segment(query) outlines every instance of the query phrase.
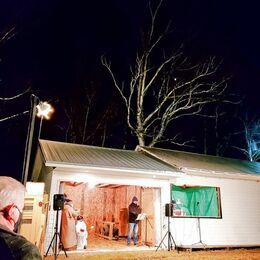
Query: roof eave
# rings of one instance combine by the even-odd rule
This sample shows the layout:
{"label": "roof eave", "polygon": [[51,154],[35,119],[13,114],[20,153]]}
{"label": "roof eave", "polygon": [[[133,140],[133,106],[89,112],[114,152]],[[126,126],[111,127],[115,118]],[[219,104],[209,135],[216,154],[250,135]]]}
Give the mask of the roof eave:
{"label": "roof eave", "polygon": [[230,179],[251,180],[260,181],[260,175],[256,174],[239,173],[231,172],[224,172],[214,171],[210,171],[199,169],[183,167],[183,168],[180,169],[185,172],[188,175],[192,176],[211,177],[220,178],[218,177]]}
{"label": "roof eave", "polygon": [[57,169],[61,168],[65,168],[67,169],[69,168],[87,170],[99,170],[108,171],[125,172],[136,173],[138,174],[155,175],[167,177],[182,177],[187,174],[184,174],[186,173],[175,171],[177,172],[171,171],[162,171],[146,169],[125,168],[111,167],[104,166],[90,165],[84,165],[69,163],[63,163],[50,161],[46,161],[44,165],[50,167],[54,167]]}

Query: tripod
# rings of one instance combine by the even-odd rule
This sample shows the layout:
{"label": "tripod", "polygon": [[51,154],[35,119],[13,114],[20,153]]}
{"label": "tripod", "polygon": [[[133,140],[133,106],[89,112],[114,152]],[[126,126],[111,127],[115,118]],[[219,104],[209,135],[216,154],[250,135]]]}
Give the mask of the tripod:
{"label": "tripod", "polygon": [[147,216],[145,216],[145,240],[144,244],[149,247],[150,247],[149,243],[147,241],[147,224],[148,222],[150,226],[153,230],[153,227]]}
{"label": "tripod", "polygon": [[45,257],[47,256],[53,242],[54,242],[54,259],[56,260],[58,255],[57,249],[58,243],[58,237],[60,242],[61,244],[61,245],[66,257],[67,257],[67,254],[65,249],[61,240],[60,233],[58,231],[58,216],[59,208],[56,212],[56,217],[55,232],[53,236],[49,246],[45,255]]}
{"label": "tripod", "polygon": [[157,251],[162,244],[167,235],[168,235],[168,251],[173,250],[173,243],[174,245],[174,249],[175,247],[178,253],[178,247],[177,247],[173,237],[170,230],[170,218],[168,215],[168,230],[161,241],[156,250]]}
{"label": "tripod", "polygon": [[206,244],[202,242],[201,233],[200,218],[199,216],[197,219],[197,223],[199,234],[199,242],[193,244],[191,245],[196,245],[200,244],[203,245],[204,248],[206,245]]}
{"label": "tripod", "polygon": [[[204,247],[207,245],[203,243],[201,237],[201,230],[200,221],[200,217],[197,218],[197,223],[199,234],[199,242],[192,244],[193,245],[200,244],[204,246],[202,247]],[[200,202],[197,202],[196,204],[198,208],[198,215],[200,215],[200,210],[199,206]]]}

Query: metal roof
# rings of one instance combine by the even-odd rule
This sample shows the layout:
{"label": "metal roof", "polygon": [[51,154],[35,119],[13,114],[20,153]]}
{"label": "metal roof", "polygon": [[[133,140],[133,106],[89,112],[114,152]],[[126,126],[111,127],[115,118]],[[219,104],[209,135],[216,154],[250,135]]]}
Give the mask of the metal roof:
{"label": "metal roof", "polygon": [[206,171],[214,173],[220,172],[224,173],[253,174],[260,174],[260,162],[251,162],[242,160],[213,156],[199,154],[179,151],[173,150],[162,149],[158,148],[142,147],[138,146],[136,150],[142,151],[173,166],[183,170],[185,169],[190,170]]}
{"label": "metal roof", "polygon": [[77,166],[88,167],[99,167],[115,169],[134,170],[141,170],[158,172],[170,174],[176,172],[181,172],[181,171],[165,163],[136,151],[132,151],[119,149],[104,148],[100,147],[76,144],[59,142],[46,140],[40,140],[39,142],[42,153],[45,161],[45,166],[58,167],[66,167],[70,166],[73,167]]}

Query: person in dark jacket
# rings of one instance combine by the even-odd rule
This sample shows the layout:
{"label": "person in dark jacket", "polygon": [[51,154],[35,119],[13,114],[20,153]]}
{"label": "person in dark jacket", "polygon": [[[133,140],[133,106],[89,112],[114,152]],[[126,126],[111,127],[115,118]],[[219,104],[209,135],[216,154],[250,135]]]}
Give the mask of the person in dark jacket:
{"label": "person in dark jacket", "polygon": [[129,218],[128,220],[129,224],[129,228],[127,240],[127,245],[130,245],[132,234],[133,233],[134,246],[135,244],[136,246],[138,242],[137,238],[138,230],[138,220],[136,220],[138,215],[139,214],[141,213],[141,209],[138,205],[138,200],[136,196],[135,195],[132,199],[132,203],[130,204],[128,208],[129,214]]}
{"label": "person in dark jacket", "polygon": [[37,260],[42,259],[41,255],[37,247],[22,236],[14,232],[17,230],[21,217],[22,211],[24,206],[24,202],[25,188],[21,183],[14,179],[10,177],[4,176],[0,176],[0,259],[11,260]]}

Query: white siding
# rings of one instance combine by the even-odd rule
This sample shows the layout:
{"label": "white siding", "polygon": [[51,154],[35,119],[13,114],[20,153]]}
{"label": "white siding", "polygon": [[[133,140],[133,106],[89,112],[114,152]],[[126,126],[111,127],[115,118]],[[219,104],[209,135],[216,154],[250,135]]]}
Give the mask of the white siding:
{"label": "white siding", "polygon": [[[155,187],[159,187],[161,190],[160,211],[161,215],[161,228],[157,235],[157,242],[161,240],[167,231],[168,218],[165,215],[165,204],[170,202],[170,184],[181,185],[189,185],[212,186],[220,188],[222,215],[222,219],[200,219],[202,242],[209,246],[231,246],[260,245],[260,182],[251,181],[205,177],[188,176],[184,178],[178,178],[171,181],[132,176],[128,175],[120,178],[111,172],[111,174],[81,173],[74,171],[69,172],[54,170],[50,190],[50,205],[53,205],[52,201],[54,193],[59,193],[59,185],[60,181],[76,181],[83,182],[95,177],[99,182],[104,183],[120,184],[137,185]],[[199,242],[198,220],[189,218],[185,219],[171,218],[171,232],[177,245],[190,245]],[[46,241],[45,245],[47,250],[54,232],[55,220],[56,212],[50,207],[47,224],[46,237]],[[167,245],[167,236],[163,244]]]}
{"label": "white siding", "polygon": [[[222,219],[200,219],[201,229],[201,237],[203,242],[207,245],[260,245],[260,183],[255,181],[248,181],[242,180],[194,177],[188,177],[186,178],[178,179],[175,185],[190,185],[213,186],[220,188],[222,212]],[[178,245],[190,245],[199,241],[199,234],[198,230],[197,219],[178,219],[174,218],[172,226],[175,240]]]}
{"label": "white siding", "polygon": [[[45,254],[50,244],[53,237],[55,231],[56,217],[57,211],[54,211],[53,208],[53,195],[57,193],[59,193],[59,186],[60,182],[58,178],[55,176],[54,171],[51,175],[51,185],[49,186],[50,190],[49,197],[49,209],[47,219],[46,233],[45,240]],[[52,249],[53,247],[51,246],[49,253],[53,253]]]}

